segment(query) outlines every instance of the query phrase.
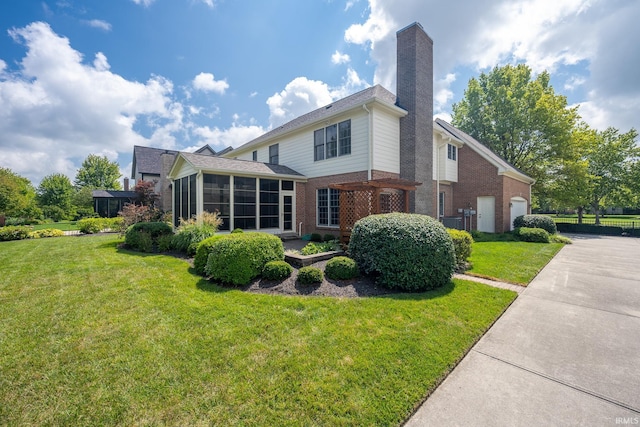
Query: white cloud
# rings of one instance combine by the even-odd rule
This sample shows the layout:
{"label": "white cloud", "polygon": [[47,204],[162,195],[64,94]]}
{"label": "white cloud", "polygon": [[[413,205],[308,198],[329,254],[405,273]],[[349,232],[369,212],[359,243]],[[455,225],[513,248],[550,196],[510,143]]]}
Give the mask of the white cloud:
{"label": "white cloud", "polygon": [[[72,48],[68,39],[55,34],[47,23],[37,22],[22,28],[9,30],[12,38],[26,47],[26,53],[19,65],[19,69],[3,75],[0,83],[0,158],[3,165],[30,179],[37,185],[42,177],[51,173],[63,173],[73,179],[80,163],[89,154],[105,154],[115,161],[117,153],[130,153],[133,145],[152,145],[170,148],[176,146],[173,134],[183,128],[182,106],[171,99],[173,88],[172,82],[155,75],[145,83],[129,81],[110,71],[106,55],[97,53],[92,64],[84,63],[82,54]],[[135,126],[144,124],[151,134],[147,139],[135,130]]]}
{"label": "white cloud", "polygon": [[199,1],[206,5],[212,8],[216,5],[215,4],[214,0],[201,0]]}
{"label": "white cloud", "polygon": [[326,83],[314,80],[310,80],[305,77],[297,77],[286,85],[285,89],[280,92],[273,95],[266,100],[270,110],[270,121],[271,127],[276,127],[312,110],[331,103],[333,100],[330,89]]}
{"label": "white cloud", "polygon": [[146,7],[150,6],[151,4],[155,2],[155,0],[132,0],[135,4],[140,5],[142,5]]}
{"label": "white cloud", "polygon": [[206,73],[202,72],[195,77],[193,81],[193,87],[198,90],[206,92],[214,92],[220,94],[224,94],[229,85],[225,80],[215,80],[214,75],[210,73]]}
{"label": "white cloud", "polygon": [[443,111],[453,98],[453,92],[450,88],[451,84],[456,81],[456,75],[452,73],[448,73],[443,79],[438,80],[434,82],[434,112],[438,113]]}
{"label": "white cloud", "polygon": [[243,144],[252,140],[265,133],[265,129],[260,126],[252,125],[246,126],[238,125],[235,121],[230,128],[225,129],[221,129],[217,127],[210,128],[209,126],[199,127],[194,130],[194,134],[200,138],[199,148],[205,144],[209,144],[214,150],[219,151],[229,146],[236,148]]}
{"label": "white cloud", "polygon": [[344,97],[369,86],[365,80],[361,79],[355,70],[349,68],[346,75],[343,78],[342,85],[337,87],[331,87],[322,81],[310,80],[305,77],[299,77],[289,82],[282,91],[273,95],[266,100],[270,110],[270,127],[273,128],[285,123],[299,116],[321,107],[329,104],[337,99]]}
{"label": "white cloud", "polygon": [[333,64],[344,64],[350,62],[350,58],[348,54],[343,54],[336,50],[334,54],[332,55],[331,59]]}
{"label": "white cloud", "polygon": [[569,91],[573,91],[579,87],[585,84],[587,80],[585,77],[581,76],[572,76],[565,82],[564,86],[564,90]]}
{"label": "white cloud", "polygon": [[92,20],[82,21],[86,24],[94,28],[100,29],[104,31],[111,31],[112,27],[111,24],[103,20],[95,19]]}

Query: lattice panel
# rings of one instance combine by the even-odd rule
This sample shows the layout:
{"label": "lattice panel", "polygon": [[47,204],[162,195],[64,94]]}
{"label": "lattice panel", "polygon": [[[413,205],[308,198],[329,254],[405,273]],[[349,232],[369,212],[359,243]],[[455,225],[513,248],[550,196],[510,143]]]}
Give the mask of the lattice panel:
{"label": "lattice panel", "polygon": [[405,212],[404,199],[403,193],[399,192],[395,192],[391,193],[382,193],[380,196],[380,213]]}
{"label": "lattice panel", "polygon": [[374,190],[354,191],[350,191],[340,190],[340,228],[341,240],[346,243],[349,239],[353,226],[357,220],[370,215],[374,213],[373,198]]}

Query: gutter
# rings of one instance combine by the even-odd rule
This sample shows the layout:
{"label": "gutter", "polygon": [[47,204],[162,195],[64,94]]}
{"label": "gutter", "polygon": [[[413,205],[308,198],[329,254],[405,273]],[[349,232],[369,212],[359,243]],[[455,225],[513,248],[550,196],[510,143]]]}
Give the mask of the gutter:
{"label": "gutter", "polygon": [[363,104],[363,108],[368,114],[368,146],[369,150],[368,163],[368,181],[372,180],[373,155],[372,127],[371,115],[371,111],[367,108],[366,104]]}

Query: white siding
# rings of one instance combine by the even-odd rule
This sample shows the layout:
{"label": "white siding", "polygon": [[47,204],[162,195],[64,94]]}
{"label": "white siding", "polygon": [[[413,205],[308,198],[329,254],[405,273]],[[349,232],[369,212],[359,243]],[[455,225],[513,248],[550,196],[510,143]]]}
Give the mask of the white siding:
{"label": "white siding", "polygon": [[452,160],[448,159],[448,145],[450,142],[444,140],[440,134],[434,134],[434,144],[433,157],[434,165],[438,165],[433,169],[433,179],[439,179],[440,181],[457,182],[458,180],[458,164],[459,146],[452,144],[457,147],[456,150],[456,160]]}
{"label": "white siding", "polygon": [[174,177],[174,179],[178,179],[183,177],[192,175],[198,173],[198,171],[192,166],[188,163],[184,161],[181,161],[179,166],[177,170],[175,170]]}
{"label": "white siding", "polygon": [[395,173],[400,173],[400,150],[399,146],[400,134],[400,129],[399,118],[388,113],[378,108],[372,108],[373,126],[374,149],[373,156],[373,169]]}

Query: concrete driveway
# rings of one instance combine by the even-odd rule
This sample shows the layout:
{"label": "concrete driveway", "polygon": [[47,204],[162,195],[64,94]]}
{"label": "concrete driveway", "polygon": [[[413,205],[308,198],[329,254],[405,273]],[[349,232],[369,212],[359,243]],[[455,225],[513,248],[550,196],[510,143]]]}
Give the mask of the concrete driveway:
{"label": "concrete driveway", "polygon": [[406,424],[410,426],[562,426],[566,425],[595,426],[640,425],[640,238],[571,235],[574,244],[565,246],[555,258],[551,261]]}

